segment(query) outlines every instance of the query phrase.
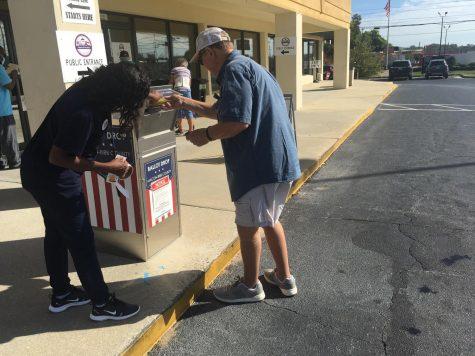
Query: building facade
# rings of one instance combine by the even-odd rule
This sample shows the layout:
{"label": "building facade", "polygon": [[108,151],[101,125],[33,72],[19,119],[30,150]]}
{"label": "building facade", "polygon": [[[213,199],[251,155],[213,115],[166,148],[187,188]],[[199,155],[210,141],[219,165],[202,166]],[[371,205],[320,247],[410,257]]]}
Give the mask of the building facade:
{"label": "building facade", "polygon": [[[18,63],[21,75],[23,99],[27,110],[29,129],[20,127],[19,134],[25,131],[24,140],[39,127],[49,108],[64,90],[79,78],[76,72],[83,73],[85,68],[119,61],[121,52],[126,51],[133,61],[146,68],[155,86],[168,83],[170,71],[177,57],[190,58],[195,51],[195,40],[198,33],[209,26],[220,26],[229,33],[236,49],[265,67],[276,76],[284,92],[292,94],[297,109],[302,108],[302,85],[322,78],[324,40],[332,41],[334,45],[334,87],[343,89],[347,88],[349,80],[349,32],[351,0],[107,0],[0,0],[0,29],[2,33],[1,45],[6,48],[12,61]],[[199,88],[205,87],[208,97],[219,88],[206,70],[193,63],[190,67],[193,77],[192,84],[194,97],[200,96]],[[68,42],[71,37],[76,40],[76,50],[81,58],[77,60],[69,56]],[[86,58],[92,52],[97,54],[95,58]]]}

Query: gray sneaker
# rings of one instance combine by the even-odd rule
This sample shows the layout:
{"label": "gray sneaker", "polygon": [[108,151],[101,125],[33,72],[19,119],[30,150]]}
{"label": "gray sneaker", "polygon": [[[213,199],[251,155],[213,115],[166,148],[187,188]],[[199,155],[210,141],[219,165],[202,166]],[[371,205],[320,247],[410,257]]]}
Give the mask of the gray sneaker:
{"label": "gray sneaker", "polygon": [[249,303],[262,301],[265,297],[263,286],[259,280],[254,288],[249,288],[243,283],[238,281],[232,285],[215,289],[213,293],[216,299],[222,302],[227,303]]}
{"label": "gray sneaker", "polygon": [[296,284],[295,278],[291,275],[290,278],[287,278],[282,281],[280,281],[275,272],[275,270],[271,270],[269,269],[264,271],[264,276],[267,282],[273,285],[278,286],[283,294],[288,297],[296,295],[298,291]]}

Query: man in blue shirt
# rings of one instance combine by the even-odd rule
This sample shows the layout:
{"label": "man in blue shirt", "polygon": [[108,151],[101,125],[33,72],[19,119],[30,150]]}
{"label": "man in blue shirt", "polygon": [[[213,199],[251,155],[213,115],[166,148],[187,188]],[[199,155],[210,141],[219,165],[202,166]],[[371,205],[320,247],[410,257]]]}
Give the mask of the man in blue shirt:
{"label": "man in blue shirt", "polygon": [[[2,153],[6,156],[8,165],[10,169],[17,168],[20,166],[20,156],[16,133],[16,128],[13,114],[10,91],[14,88],[16,83],[18,74],[16,70],[12,71],[12,79],[7,73],[3,65],[0,65],[0,157]],[[0,46],[0,62],[4,62],[6,58],[6,54],[4,48]],[[3,165],[3,161],[0,160],[0,169],[6,168]]]}
{"label": "man in blue shirt", "polygon": [[220,28],[213,27],[201,32],[196,40],[197,52],[191,61],[197,60],[215,76],[220,87],[220,98],[216,104],[212,105],[179,96],[171,96],[169,106],[191,110],[208,117],[217,119],[218,123],[205,129],[199,129],[187,134],[187,139],[199,147],[217,139],[221,139],[231,197],[236,207],[236,222],[239,236],[244,267],[244,278],[233,286],[216,289],[213,294],[218,300],[229,303],[262,301],[266,296],[259,280],[261,241],[258,231],[262,227],[276,264],[275,270],[266,270],[264,276],[268,282],[279,287],[284,295],[291,296],[297,293],[296,281],[290,272],[284,231],[279,221],[292,182],[301,175],[294,136],[281,89],[273,76],[257,63],[233,50],[233,44],[228,34]]}

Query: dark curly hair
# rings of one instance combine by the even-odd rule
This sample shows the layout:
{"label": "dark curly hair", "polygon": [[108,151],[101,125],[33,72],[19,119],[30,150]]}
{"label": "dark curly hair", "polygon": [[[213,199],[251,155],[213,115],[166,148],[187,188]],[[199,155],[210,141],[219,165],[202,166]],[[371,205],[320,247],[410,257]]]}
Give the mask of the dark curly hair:
{"label": "dark curly hair", "polygon": [[93,74],[80,80],[80,81],[74,85],[88,90],[88,98],[91,105],[102,112],[109,113],[116,111],[121,112],[120,124],[123,129],[133,127],[133,122],[139,116],[139,111],[148,95],[150,90],[150,80],[147,74],[136,64],[129,62],[121,62],[99,67]]}

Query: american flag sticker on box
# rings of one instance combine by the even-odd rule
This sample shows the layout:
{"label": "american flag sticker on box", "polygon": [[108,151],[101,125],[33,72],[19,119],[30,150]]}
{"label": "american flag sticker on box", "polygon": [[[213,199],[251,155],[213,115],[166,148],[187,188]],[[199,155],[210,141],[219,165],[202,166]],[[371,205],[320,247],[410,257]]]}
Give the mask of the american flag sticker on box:
{"label": "american flag sticker on box", "polygon": [[92,226],[105,229],[142,234],[142,223],[139,194],[136,172],[134,172],[128,179],[117,182],[130,194],[128,198],[121,193],[119,191],[114,184],[107,183],[104,177],[94,172],[84,172],[82,179],[83,190],[87,204]]}

